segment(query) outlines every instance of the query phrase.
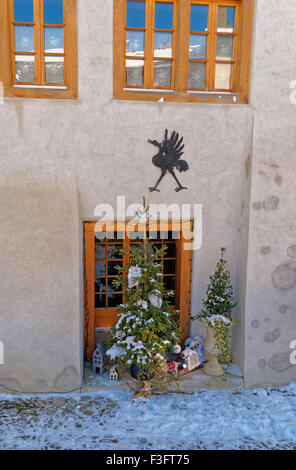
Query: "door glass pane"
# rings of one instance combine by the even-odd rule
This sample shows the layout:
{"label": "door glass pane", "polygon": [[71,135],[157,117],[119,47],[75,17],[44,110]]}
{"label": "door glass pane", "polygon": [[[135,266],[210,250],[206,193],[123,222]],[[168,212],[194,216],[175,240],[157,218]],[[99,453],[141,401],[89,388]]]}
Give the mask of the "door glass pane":
{"label": "door glass pane", "polygon": [[218,63],[220,64],[216,64],[215,81],[215,89],[231,90],[232,86],[232,64],[224,64]]}
{"label": "door glass pane", "polygon": [[175,260],[166,260],[168,261],[164,261],[163,266],[163,273],[166,274],[175,274],[175,268],[176,270],[175,264]]}
{"label": "door glass pane", "polygon": [[64,51],[64,29],[61,27],[45,27],[44,30],[45,52],[55,53],[63,53]]}
{"label": "door glass pane", "polygon": [[156,2],[155,5],[155,29],[173,29],[173,3]]}
{"label": "door glass pane", "polygon": [[121,291],[121,287],[117,288],[113,285],[113,282],[114,278],[108,278],[107,281],[107,288],[108,292],[117,292]]}
{"label": "door glass pane", "polygon": [[118,305],[122,304],[122,294],[108,294],[108,307],[110,308],[120,306]]}
{"label": "door glass pane", "polygon": [[174,290],[175,288],[175,277],[173,276],[163,276],[163,281],[165,290]]}
{"label": "door glass pane", "polygon": [[129,55],[144,56],[145,42],[145,33],[142,31],[137,31],[127,30],[126,33],[126,54]]}
{"label": "door glass pane", "polygon": [[218,12],[218,27],[217,31],[220,32],[226,32],[230,33],[234,32],[235,14],[235,7],[232,7],[220,6]]}
{"label": "door glass pane", "polygon": [[64,57],[52,56],[49,56],[45,57],[45,69],[46,83],[53,83],[57,84],[60,83],[64,83]]}
{"label": "door glass pane", "polygon": [[171,86],[171,61],[163,60],[158,60],[160,61],[155,60],[154,63],[154,86],[168,88],[172,87]]}
{"label": "door glass pane", "polygon": [[162,57],[171,58],[172,56],[172,33],[162,32],[157,32],[155,33],[154,46],[154,56],[157,57]]}
{"label": "door glass pane", "polygon": [[63,19],[63,0],[44,0],[44,23],[49,24],[63,24],[64,20]]}
{"label": "door glass pane", "polygon": [[122,250],[122,245],[120,244],[108,244],[107,249],[107,257],[110,259],[120,259],[122,258],[122,254],[120,252],[121,248]]}
{"label": "door glass pane", "polygon": [[33,7],[33,0],[14,0],[14,21],[17,22],[33,22],[34,20]]}
{"label": "door glass pane", "polygon": [[24,26],[16,25],[14,26],[15,36],[15,51],[22,52],[34,52],[34,27],[32,26]]}
{"label": "door glass pane", "polygon": [[166,253],[164,257],[167,258],[172,258],[176,257],[176,244],[174,243],[168,243],[170,244],[166,244],[167,248],[167,249]]}
{"label": "door glass pane", "polygon": [[95,275],[98,276],[104,276],[106,273],[106,265],[105,260],[100,260],[102,261],[95,261]]}
{"label": "door glass pane", "polygon": [[15,58],[15,77],[17,82],[21,82],[23,83],[27,82],[30,83],[34,83],[35,79],[35,69],[34,60],[35,60],[34,56],[26,55],[16,55]]}
{"label": "door glass pane", "polygon": [[188,85],[190,89],[204,89],[206,85],[206,65],[205,63],[197,62],[190,62],[189,67],[189,83]]}
{"label": "door glass pane", "polygon": [[144,60],[140,60],[126,59],[126,80],[127,86],[139,86],[139,87],[143,86],[144,76]]}
{"label": "door glass pane", "polygon": [[217,35],[217,39],[216,56],[217,60],[232,60],[233,56],[233,36]]}
{"label": "door glass pane", "polygon": [[193,31],[208,31],[208,6],[206,5],[200,5],[192,4],[191,7],[191,17],[190,30]]}
{"label": "door glass pane", "polygon": [[106,253],[105,245],[95,245],[95,258],[98,259],[105,259]]}
{"label": "door glass pane", "polygon": [[145,1],[132,1],[128,0],[127,3],[127,22],[126,26],[128,27],[139,28],[145,28]]}
{"label": "door glass pane", "polygon": [[95,295],[95,308],[105,308],[106,306],[106,294],[103,294],[99,295]]}
{"label": "door glass pane", "polygon": [[189,58],[194,59],[205,59],[206,57],[207,37],[204,35],[195,34],[191,34],[190,37],[190,43]]}
{"label": "door glass pane", "polygon": [[117,271],[116,266],[121,266],[122,268],[122,262],[118,261],[109,261],[108,264],[108,275],[112,275],[110,276],[116,275],[114,276],[118,275],[118,269]]}
{"label": "door glass pane", "polygon": [[95,281],[95,292],[98,293],[102,292],[106,292],[106,278],[96,278]]}

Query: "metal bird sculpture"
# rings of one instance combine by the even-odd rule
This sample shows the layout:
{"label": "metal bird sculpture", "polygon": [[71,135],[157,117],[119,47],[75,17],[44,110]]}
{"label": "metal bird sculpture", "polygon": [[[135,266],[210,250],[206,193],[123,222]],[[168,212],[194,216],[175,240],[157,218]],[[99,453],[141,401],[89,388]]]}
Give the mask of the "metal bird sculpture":
{"label": "metal bird sculpture", "polygon": [[174,168],[181,172],[189,169],[188,163],[184,160],[179,159],[183,154],[184,144],[182,144],[183,140],[183,137],[179,139],[179,134],[175,131],[173,131],[170,138],[168,138],[168,131],[166,128],[165,132],[164,139],[161,144],[155,140],[148,140],[148,142],[157,147],[159,150],[157,154],[153,156],[152,161],[155,166],[161,168],[161,174],[154,187],[149,188],[150,191],[159,191],[158,186],[168,171],[177,182],[178,186],[175,190],[177,192],[188,188],[181,185],[175,173]]}

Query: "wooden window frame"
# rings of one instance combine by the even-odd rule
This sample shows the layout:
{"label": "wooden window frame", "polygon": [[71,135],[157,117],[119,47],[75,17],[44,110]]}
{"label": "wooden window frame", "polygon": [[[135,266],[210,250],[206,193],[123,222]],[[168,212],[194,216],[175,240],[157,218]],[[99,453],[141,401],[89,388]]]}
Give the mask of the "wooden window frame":
{"label": "wooden window frame", "polygon": [[[3,84],[3,91],[4,97],[37,98],[68,99],[73,99],[77,97],[77,0],[64,0],[64,66],[65,84],[60,84],[39,85],[29,84],[15,83],[14,76],[14,63],[12,56],[14,52],[13,47],[13,0],[1,0],[0,3],[0,80]],[[44,72],[40,58],[44,56],[43,45],[43,23],[36,22],[37,15],[41,17],[40,7],[43,11],[43,0],[34,0],[35,54],[37,58],[35,62],[35,66],[40,83],[44,83]]]}
{"label": "wooden window frame", "polygon": [[[176,256],[177,260],[176,271],[176,307],[179,311],[179,323],[182,342],[189,336],[190,326],[191,283],[192,250],[184,249],[184,247],[188,242],[184,234],[190,230],[192,233],[193,221],[183,222],[170,221],[163,224],[160,222],[150,222],[149,229],[152,231],[180,231],[180,237],[177,241],[177,251]],[[95,294],[95,229],[97,221],[88,221],[83,223],[84,243],[84,258],[83,262],[84,270],[84,337],[85,355],[90,360],[95,349],[95,332],[97,317],[100,313],[95,311],[101,309],[96,309],[94,304]],[[128,222],[108,223],[105,231],[126,231]],[[115,324],[118,311],[116,308],[110,308],[108,312],[108,318]],[[137,230],[141,232],[141,226],[137,225]],[[106,329],[111,328],[106,323]],[[135,231],[135,228],[130,229]]]}
{"label": "wooden window frame", "polygon": [[[208,4],[212,7],[218,0],[172,0],[177,8],[176,21],[177,25],[175,51],[175,73],[172,79],[174,83],[174,89],[155,89],[149,90],[133,87],[130,91],[125,85],[125,58],[126,0],[114,0],[113,49],[113,99],[125,100],[158,101],[162,98],[166,102],[211,103],[228,104],[249,104],[250,72],[254,7],[254,0],[221,0],[221,6],[239,6],[236,11],[237,29],[235,35],[235,55],[233,59],[235,63],[233,73],[233,89],[229,91],[222,90],[214,91],[194,91],[188,89],[189,53],[190,15],[191,3]],[[210,52],[213,57],[217,33],[214,25],[212,25],[212,35],[216,38],[211,41]],[[214,79],[214,72],[207,71],[212,75],[207,79],[212,81],[211,88],[213,88]],[[149,5],[153,4],[153,0],[147,0]],[[150,8],[149,15],[153,15],[153,9]]]}

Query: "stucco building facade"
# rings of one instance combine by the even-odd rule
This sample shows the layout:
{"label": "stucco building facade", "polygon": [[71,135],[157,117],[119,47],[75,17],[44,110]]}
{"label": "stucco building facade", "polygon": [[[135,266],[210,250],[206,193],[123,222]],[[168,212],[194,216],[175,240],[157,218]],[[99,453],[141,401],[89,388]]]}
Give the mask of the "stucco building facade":
{"label": "stucco building facade", "polygon": [[[0,385],[13,390],[40,392],[77,390],[81,385],[83,366],[83,221],[93,220],[97,204],[108,203],[115,207],[118,194],[126,197],[126,205],[141,201],[143,194],[149,203],[203,204],[203,241],[201,249],[192,254],[191,313],[199,312],[210,274],[214,269],[221,246],[226,246],[237,302],[235,315],[239,321],[233,330],[232,345],[233,357],[243,371],[245,387],[285,384],[296,378],[296,366],[290,363],[290,342],[296,338],[296,212],[295,206],[296,148],[295,131],[296,103],[293,93],[293,82],[296,78],[295,23],[296,1],[254,0],[249,103],[215,104],[113,99],[113,1],[77,0],[78,50],[78,97],[68,100],[3,97],[0,107],[0,150],[1,154],[0,191],[0,338],[4,346],[4,364],[0,365]],[[175,129],[184,137],[185,153],[190,169],[182,175],[182,183],[190,189],[176,193],[174,180],[168,177],[158,192],[149,193],[148,189],[159,176],[159,170],[151,164],[152,153],[147,138],[161,140],[166,129]],[[195,333],[199,327],[195,321],[190,332]]]}

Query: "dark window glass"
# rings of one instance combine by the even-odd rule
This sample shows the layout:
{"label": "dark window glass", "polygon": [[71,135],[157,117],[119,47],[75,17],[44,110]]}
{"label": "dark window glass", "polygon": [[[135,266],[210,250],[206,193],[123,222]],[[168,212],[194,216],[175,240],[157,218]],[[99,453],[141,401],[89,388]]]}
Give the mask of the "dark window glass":
{"label": "dark window glass", "polygon": [[106,295],[104,294],[100,294],[102,295],[95,295],[95,308],[102,308],[106,307]]}
{"label": "dark window glass", "polygon": [[200,5],[192,4],[191,7],[191,19],[190,30],[193,31],[200,31],[200,32],[209,30],[208,29],[208,6],[206,5]]}
{"label": "dark window glass", "polygon": [[14,0],[14,20],[17,22],[33,22],[34,20],[33,5],[33,0]]}
{"label": "dark window glass", "polygon": [[122,302],[122,295],[120,294],[108,294],[108,307],[115,307],[119,306]]}
{"label": "dark window glass", "polygon": [[96,261],[95,264],[95,275],[98,276],[104,276],[106,273],[106,265],[105,260],[101,260],[103,261]]}
{"label": "dark window glass", "polygon": [[44,0],[44,23],[49,24],[63,24],[63,0]]}
{"label": "dark window glass", "polygon": [[156,2],[155,5],[155,28],[158,29],[173,29],[173,4],[171,3]]}
{"label": "dark window glass", "polygon": [[127,27],[138,28],[145,28],[145,2],[143,1],[131,1],[127,0],[127,21],[126,25]]}

